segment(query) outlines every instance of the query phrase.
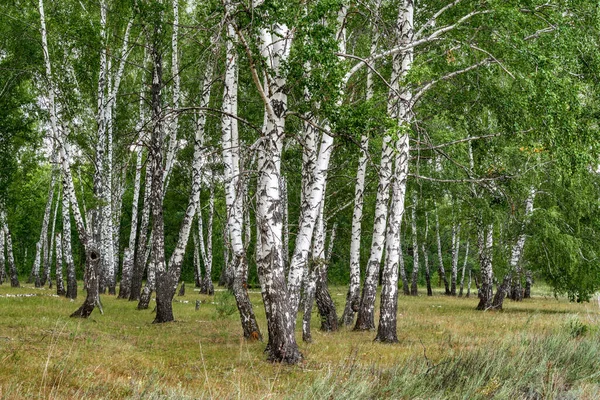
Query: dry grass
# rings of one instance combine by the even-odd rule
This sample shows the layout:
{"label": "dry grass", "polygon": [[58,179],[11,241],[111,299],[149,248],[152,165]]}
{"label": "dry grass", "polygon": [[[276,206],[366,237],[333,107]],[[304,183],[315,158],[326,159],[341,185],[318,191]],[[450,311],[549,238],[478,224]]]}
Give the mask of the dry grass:
{"label": "dry grass", "polygon": [[[539,344],[540,350],[562,348],[572,342],[587,353],[600,351],[597,326],[600,319],[598,303],[577,304],[538,294],[534,299],[519,303],[507,301],[504,312],[475,312],[476,299],[451,298],[437,294],[433,297],[400,297],[398,329],[400,344],[384,345],[373,342],[374,332],[357,333],[346,330],[334,333],[318,332],[318,315],[313,313],[313,344],[299,343],[306,360],[301,366],[293,367],[267,363],[263,354],[264,344],[242,340],[237,314],[220,316],[214,297],[202,296],[188,288],[186,297],[177,297],[173,308],[178,322],[162,325],[152,325],[152,311],[136,311],[134,303],[103,295],[104,316],[95,311],[89,320],[69,319],[68,315],[84,300],[81,296],[76,302],[53,296],[53,291],[29,287],[12,289],[4,285],[0,289],[0,398],[52,398],[60,399],[83,398],[166,398],[290,398],[355,397],[419,397],[421,381],[431,380],[431,372],[440,366],[490,354],[506,367],[510,359]],[[592,365],[552,365],[548,369],[558,393],[567,389],[592,396],[600,392],[599,377],[586,372]],[[472,397],[489,398],[502,392],[505,370],[497,369],[500,377],[481,375],[472,382]],[[252,298],[262,330],[266,337],[266,327],[260,294],[253,293]],[[465,388],[451,382],[447,392],[437,391],[439,398],[463,398],[453,388],[465,392]],[[345,288],[334,287],[331,294],[341,311],[345,297]],[[572,337],[573,325],[584,324],[588,330],[583,337]],[[562,338],[559,344],[534,341],[545,338]],[[455,369],[465,368],[464,374],[470,374],[468,366],[453,364]],[[37,294],[33,297],[9,297],[17,294]],[[201,310],[195,311],[196,299],[202,300]],[[397,391],[405,384],[413,393]],[[572,374],[572,368],[579,368],[582,374]],[[590,364],[582,354],[581,363]],[[556,353],[557,363],[562,355]]]}

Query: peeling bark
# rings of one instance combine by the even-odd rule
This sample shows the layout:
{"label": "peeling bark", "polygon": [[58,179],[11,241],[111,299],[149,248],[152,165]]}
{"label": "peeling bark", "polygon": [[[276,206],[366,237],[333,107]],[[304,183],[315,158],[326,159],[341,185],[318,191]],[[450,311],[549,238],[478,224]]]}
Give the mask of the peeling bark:
{"label": "peeling bark", "polygon": [[[394,178],[392,184],[392,203],[386,243],[386,260],[382,276],[382,286],[380,310],[380,317],[375,341],[386,343],[398,343],[397,332],[397,310],[398,288],[398,275],[401,252],[400,232],[402,219],[405,209],[406,182],[408,175],[409,147],[409,137],[405,134],[400,137],[396,144],[396,150]],[[412,31],[412,10],[408,10],[409,15],[403,15],[399,18],[407,19],[407,23],[401,25],[410,32]],[[413,224],[415,220],[414,207],[413,208]],[[418,254],[418,247],[415,247],[415,254]]]}
{"label": "peeling bark", "polygon": [[[368,158],[368,154],[369,136],[364,133],[361,137],[361,145],[356,178],[354,204],[352,220],[350,252],[350,281],[346,300],[346,304],[342,318],[343,325],[350,326],[354,323],[354,317],[360,306],[360,256],[362,223],[366,170]],[[369,68],[367,72],[366,95],[366,100],[369,101],[373,98],[374,93],[373,78],[373,71]],[[379,31],[375,28],[371,43],[371,54],[376,52],[379,37]],[[376,2],[375,7],[377,13],[379,10],[380,0]]]}
{"label": "peeling bark", "polygon": [[[243,204],[245,191],[243,187],[245,182],[241,175],[241,155],[237,119],[232,116],[237,116],[238,106],[238,59],[235,44],[236,33],[232,24],[227,24],[228,40],[226,54],[226,65],[223,100],[222,133],[222,138],[227,219],[227,232],[231,245],[233,260],[233,283],[232,287],[240,317],[244,338],[252,340],[257,339],[262,341],[262,335],[259,328],[247,290],[248,265],[245,247],[243,241],[244,209]],[[210,86],[210,75],[206,79],[205,89],[208,93]],[[279,189],[281,184],[279,180],[277,184]],[[207,98],[205,104],[209,105]],[[232,12],[229,7],[228,12]]]}
{"label": "peeling bark", "polygon": [[88,282],[86,299],[82,306],[71,315],[71,317],[82,318],[88,318],[91,314],[97,304],[99,304],[98,287],[98,266],[100,259],[100,257],[97,250],[93,248],[89,248],[86,252],[86,276],[87,274],[86,282]]}
{"label": "peeling bark", "polygon": [[[282,74],[281,65],[288,58],[293,34],[285,25],[274,24],[270,30],[262,29],[260,49],[269,66],[268,77],[265,81],[268,85],[268,95],[262,91],[266,114],[259,147],[256,212],[256,222],[259,233],[257,249],[257,268],[266,315],[269,338],[266,351],[269,360],[291,364],[297,364],[303,359],[297,345],[294,332],[295,316],[286,284],[283,257],[281,194],[279,188],[280,172],[287,98],[284,88],[286,81]],[[257,88],[262,89],[261,85],[256,81]]]}
{"label": "peeling bark", "polygon": [[56,247],[56,264],[55,268],[56,282],[57,295],[62,296],[66,295],[66,291],[64,286],[63,273],[63,267],[62,244],[62,236],[60,232],[58,232],[55,239]]}

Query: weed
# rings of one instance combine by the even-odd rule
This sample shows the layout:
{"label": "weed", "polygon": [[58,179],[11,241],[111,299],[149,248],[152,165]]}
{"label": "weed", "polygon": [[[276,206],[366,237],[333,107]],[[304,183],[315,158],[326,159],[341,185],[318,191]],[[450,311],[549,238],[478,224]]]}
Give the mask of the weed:
{"label": "weed", "polygon": [[569,333],[572,338],[577,338],[586,334],[588,330],[588,326],[581,321],[577,315],[573,315],[575,316],[570,317],[565,324],[566,329]]}
{"label": "weed", "polygon": [[228,290],[224,290],[216,293],[214,297],[215,307],[218,317],[221,318],[229,317],[237,312],[237,307],[235,298],[233,294]]}

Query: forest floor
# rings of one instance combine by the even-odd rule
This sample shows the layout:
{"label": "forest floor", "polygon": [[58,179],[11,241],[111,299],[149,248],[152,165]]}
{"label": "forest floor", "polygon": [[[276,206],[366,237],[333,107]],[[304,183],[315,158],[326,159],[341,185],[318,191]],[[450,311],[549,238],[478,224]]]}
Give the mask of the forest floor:
{"label": "forest floor", "polygon": [[[475,310],[477,298],[450,298],[437,291],[433,297],[400,297],[398,329],[400,343],[393,345],[373,343],[374,332],[353,332],[346,328],[334,333],[320,333],[318,313],[313,313],[313,344],[302,343],[300,331],[297,336],[305,360],[300,366],[287,366],[268,363],[263,352],[266,343],[243,341],[233,297],[222,290],[213,297],[199,295],[189,283],[185,297],[175,297],[174,310],[177,322],[161,325],[152,324],[152,310],[137,311],[134,303],[103,295],[104,316],[96,310],[87,321],[67,317],[83,302],[83,291],[75,302],[54,295],[54,290],[33,288],[29,285],[13,290],[5,284],[0,289],[0,399],[38,398],[67,399],[81,398],[186,399],[204,398],[227,399],[292,398],[321,399],[394,398],[451,399],[455,398],[600,399],[600,310],[598,302],[575,304],[536,289],[532,299],[517,303],[506,300],[504,312],[479,312]],[[253,290],[252,299],[265,339],[267,332],[260,292]],[[346,287],[332,287],[331,292],[340,312],[344,306]],[[195,310],[195,300],[202,300],[199,312]]]}

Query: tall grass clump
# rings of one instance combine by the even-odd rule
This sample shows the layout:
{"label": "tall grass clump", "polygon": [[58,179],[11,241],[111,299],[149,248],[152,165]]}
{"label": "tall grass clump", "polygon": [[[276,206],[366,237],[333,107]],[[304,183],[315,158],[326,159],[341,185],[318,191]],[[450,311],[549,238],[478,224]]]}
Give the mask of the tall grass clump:
{"label": "tall grass clump", "polygon": [[409,358],[406,362],[393,368],[360,367],[356,365],[345,365],[332,369],[323,377],[314,381],[311,386],[290,397],[295,398],[362,399],[383,398],[440,399],[561,399],[600,398],[600,338],[597,334],[574,338],[570,331],[562,331],[541,335],[519,334],[504,338],[496,344],[485,348],[455,350],[449,349],[447,355],[434,362],[428,359],[425,350],[422,356]]}

